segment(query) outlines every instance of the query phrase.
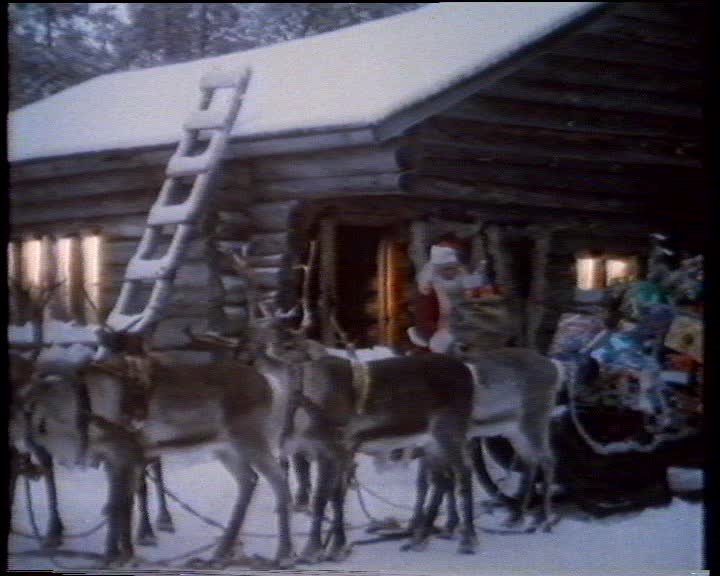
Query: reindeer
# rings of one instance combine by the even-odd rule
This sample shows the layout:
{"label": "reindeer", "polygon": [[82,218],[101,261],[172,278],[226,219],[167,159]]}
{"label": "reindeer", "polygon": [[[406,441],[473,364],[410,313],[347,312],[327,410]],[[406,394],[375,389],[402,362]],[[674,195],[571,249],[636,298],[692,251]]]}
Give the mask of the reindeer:
{"label": "reindeer", "polygon": [[[310,536],[301,556],[304,561],[316,562],[324,558],[341,559],[347,552],[343,521],[344,495],[354,453],[361,452],[373,455],[399,448],[421,448],[433,474],[440,475],[450,468],[460,483],[463,509],[463,524],[459,553],[474,553],[477,539],[473,523],[472,483],[464,447],[472,399],[472,374],[462,363],[445,355],[429,354],[413,357],[394,357],[371,361],[364,365],[365,376],[360,376],[373,388],[368,396],[356,388],[359,380],[356,367],[349,360],[326,354],[305,363],[302,390],[294,393],[300,409],[295,412],[290,433],[283,444],[283,452],[290,457],[299,455],[318,464],[318,482],[312,504],[313,519]],[[281,362],[287,359],[274,351],[301,348],[306,344],[302,336],[277,327],[268,346],[268,355]],[[328,500],[332,503],[334,513],[328,554],[323,551],[321,535],[322,520]],[[413,539],[407,549],[425,548],[432,526],[418,522]]]}
{"label": "reindeer", "polygon": [[[279,538],[275,563],[284,566],[292,564],[293,555],[290,534],[289,492],[283,472],[272,453],[269,428],[272,405],[272,391],[266,379],[255,369],[237,361],[225,361],[206,366],[173,364],[154,359],[151,368],[152,385],[139,411],[138,400],[124,398],[128,385],[120,350],[111,350],[108,359],[93,362],[73,372],[41,372],[36,375],[23,399],[30,413],[28,431],[35,441],[55,457],[64,459],[70,466],[84,458],[103,461],[109,485],[108,524],[105,546],[105,560],[107,564],[124,563],[134,555],[130,534],[131,528],[133,494],[138,488],[146,462],[174,450],[196,449],[213,452],[236,479],[239,491],[230,522],[210,562],[212,566],[223,565],[233,556],[233,548],[253,493],[259,473],[270,482],[277,500]],[[134,426],[122,408],[145,415]],[[84,420],[87,443],[84,447],[78,423]],[[83,401],[80,389],[86,390],[87,398]]]}
{"label": "reindeer", "polygon": [[[44,446],[36,442],[28,427],[22,424],[22,420],[29,417],[23,398],[38,361],[42,359],[43,328],[46,308],[59,284],[42,289],[26,288],[16,281],[10,283],[11,309],[17,324],[29,320],[35,327],[36,338],[35,349],[28,358],[16,352],[9,353],[11,402],[12,406],[10,424],[11,475],[10,480],[10,499],[14,497],[17,477],[21,472],[34,479],[44,477],[49,509],[47,528],[42,541],[42,548],[56,548],[62,544],[64,528],[59,511],[55,469],[52,456]],[[174,532],[174,526],[165,497],[162,465],[159,459],[155,459],[147,464],[153,473],[156,483],[158,502],[157,528],[162,531]],[[140,518],[136,538],[139,545],[156,545],[157,541],[150,520],[147,493],[147,485],[143,475],[138,489]]]}

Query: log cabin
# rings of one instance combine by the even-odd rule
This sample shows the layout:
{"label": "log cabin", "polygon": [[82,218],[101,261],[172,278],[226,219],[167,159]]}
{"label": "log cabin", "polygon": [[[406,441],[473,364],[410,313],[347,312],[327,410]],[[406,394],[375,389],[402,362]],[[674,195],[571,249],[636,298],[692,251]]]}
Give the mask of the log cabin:
{"label": "log cabin", "polygon": [[[683,239],[687,251],[700,251],[707,219],[703,162],[703,6],[696,2],[437,3],[403,14],[308,38],[202,60],[99,76],[9,114],[10,206],[9,275],[38,284],[64,274],[60,315],[91,326],[105,318],[117,299],[127,263],[135,251],[185,120],[198,94],[199,77],[210,68],[250,67],[253,75],[224,157],[211,210],[203,221],[175,279],[174,294],[151,336],[154,349],[194,352],[183,328],[241,334],[247,322],[247,284],[218,248],[245,248],[262,299],[289,308],[299,300],[310,242],[316,240],[319,256],[309,281],[315,336],[329,346],[339,343],[329,317],[333,311],[357,345],[407,345],[406,329],[413,324],[414,276],[427,259],[430,244],[449,235],[461,244],[468,267],[487,258],[496,282],[512,295],[518,324],[516,343],[546,349],[561,312],[579,304],[617,275],[642,273],[650,232],[662,231]],[[593,266],[589,277],[578,278],[588,261]]]}

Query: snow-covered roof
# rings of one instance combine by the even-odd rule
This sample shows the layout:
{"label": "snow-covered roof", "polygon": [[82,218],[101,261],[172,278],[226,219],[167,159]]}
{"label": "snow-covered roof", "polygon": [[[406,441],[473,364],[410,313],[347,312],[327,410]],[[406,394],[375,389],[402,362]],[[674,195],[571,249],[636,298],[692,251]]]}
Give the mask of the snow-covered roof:
{"label": "snow-covered roof", "polygon": [[417,10],[320,35],[241,52],[172,65],[102,75],[10,113],[8,121],[9,160],[16,161],[89,152],[173,144],[179,139],[183,122],[198,102],[200,76],[213,69],[252,69],[252,79],[232,136],[251,137],[377,125],[394,113],[421,102],[500,62],[520,49],[581,16],[602,2],[450,2],[434,4]]}

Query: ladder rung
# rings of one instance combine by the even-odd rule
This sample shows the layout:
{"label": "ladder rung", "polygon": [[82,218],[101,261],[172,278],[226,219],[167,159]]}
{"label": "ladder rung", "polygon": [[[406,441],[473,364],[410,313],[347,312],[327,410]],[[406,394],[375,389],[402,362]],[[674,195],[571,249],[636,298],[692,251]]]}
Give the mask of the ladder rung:
{"label": "ladder rung", "polygon": [[211,169],[213,158],[208,155],[204,154],[196,157],[180,156],[173,156],[169,162],[166,171],[167,177],[177,177],[195,175],[207,172]]}
{"label": "ladder rung", "polygon": [[192,221],[196,215],[196,211],[200,209],[195,203],[185,202],[181,204],[168,206],[156,205],[152,208],[148,216],[147,223],[148,226],[159,226],[188,223]]}
{"label": "ladder rung", "polygon": [[161,258],[153,259],[132,259],[129,263],[126,270],[124,281],[149,280],[165,279],[169,277],[174,271],[165,255]]}
{"label": "ladder rung", "polygon": [[203,75],[200,81],[200,85],[201,89],[208,89],[227,88],[240,87],[249,80],[249,70],[242,75],[236,70],[231,71],[227,70],[211,70]]}
{"label": "ladder rung", "polygon": [[224,128],[229,121],[227,110],[217,110],[210,109],[206,110],[200,110],[196,111],[187,119],[183,125],[183,129],[190,130],[217,129]]}

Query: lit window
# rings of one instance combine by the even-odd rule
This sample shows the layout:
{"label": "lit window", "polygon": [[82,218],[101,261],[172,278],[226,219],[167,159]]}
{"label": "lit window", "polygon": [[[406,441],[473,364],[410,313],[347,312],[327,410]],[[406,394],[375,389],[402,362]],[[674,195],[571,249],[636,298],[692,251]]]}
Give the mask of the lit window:
{"label": "lit window", "polygon": [[17,281],[28,290],[45,290],[54,286],[56,291],[49,305],[53,311],[61,311],[62,316],[81,321],[99,322],[98,311],[101,307],[101,248],[102,240],[99,235],[86,235],[81,237],[73,236],[64,237],[54,240],[49,236],[27,239],[21,242],[9,242],[8,247],[8,276]]}
{"label": "lit window", "polygon": [[44,244],[41,239],[29,239],[22,242],[21,257],[22,283],[29,288],[41,288],[44,273],[47,265],[43,248]]}
{"label": "lit window", "polygon": [[576,259],[577,279],[577,288],[583,290],[595,290],[605,288],[614,284],[632,281],[637,278],[638,264],[636,256],[582,255]]}
{"label": "lit window", "polygon": [[84,293],[87,295],[86,304],[86,316],[94,321],[99,321],[98,312],[101,305],[101,245],[102,243],[100,235],[93,235],[82,237],[82,262],[83,276],[82,281]]}

